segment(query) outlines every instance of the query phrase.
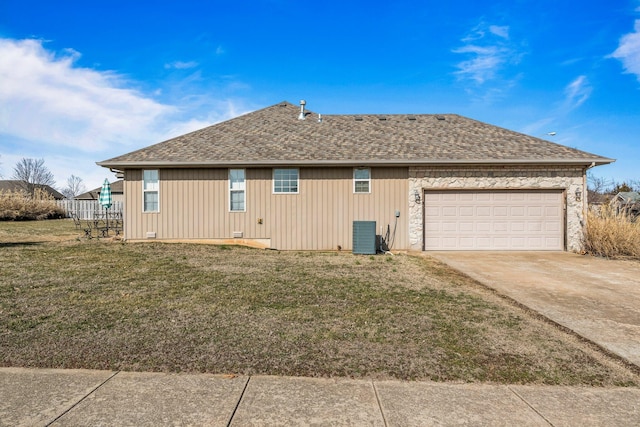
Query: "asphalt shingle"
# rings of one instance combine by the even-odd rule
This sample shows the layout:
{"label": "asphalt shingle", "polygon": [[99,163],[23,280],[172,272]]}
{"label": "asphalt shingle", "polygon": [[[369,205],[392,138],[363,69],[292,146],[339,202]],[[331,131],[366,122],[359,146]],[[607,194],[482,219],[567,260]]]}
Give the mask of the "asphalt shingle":
{"label": "asphalt shingle", "polygon": [[611,163],[610,159],[453,114],[367,115],[322,115],[322,121],[316,113],[307,111],[306,120],[299,120],[300,109],[286,101],[230,120],[98,163],[103,166],[117,168],[155,165],[160,166],[198,166],[304,164],[390,164],[477,163],[535,163],[600,164]]}

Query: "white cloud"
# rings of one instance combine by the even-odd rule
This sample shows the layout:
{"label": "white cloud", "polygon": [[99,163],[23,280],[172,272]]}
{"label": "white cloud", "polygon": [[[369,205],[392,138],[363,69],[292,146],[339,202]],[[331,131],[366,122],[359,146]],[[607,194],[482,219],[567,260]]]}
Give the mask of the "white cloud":
{"label": "white cloud", "polygon": [[199,64],[198,62],[192,61],[185,62],[181,61],[176,61],[174,62],[165,64],[164,67],[167,69],[188,69],[197,67]]}
{"label": "white cloud", "polygon": [[471,53],[477,55],[472,59],[460,62],[457,66],[460,70],[456,73],[463,78],[469,78],[480,84],[495,77],[497,71],[504,62],[502,55],[496,48],[483,48],[476,46],[467,46],[453,51],[456,53]]}
{"label": "white cloud", "polygon": [[[543,117],[534,122],[522,126],[520,131],[527,134],[548,139],[553,136],[548,133],[558,130],[558,123],[565,122],[572,111],[579,107],[588,100],[593,90],[593,88],[585,75],[580,75],[564,87],[563,98],[559,97],[557,101],[549,104],[549,108],[546,112],[546,117]],[[562,130],[563,137],[559,136],[552,139],[556,142],[563,144],[574,139],[568,137],[567,129]]]}
{"label": "white cloud", "polygon": [[[172,105],[161,103],[133,88],[141,86],[139,82],[131,81],[114,72],[78,67],[77,62],[82,55],[74,49],[64,49],[57,53],[46,49],[42,40],[16,40],[0,38],[0,166],[0,173],[6,177],[11,175],[13,166],[21,158],[44,158],[47,166],[54,174],[58,184],[62,186],[71,174],[82,177],[88,188],[98,187],[105,177],[112,179],[113,175],[106,169],[96,166],[94,162],[104,160],[235,116],[248,110],[243,100],[216,96],[224,91],[213,84],[203,89],[204,81],[188,78],[175,87],[168,85],[153,89],[154,95],[175,100]],[[173,63],[179,66],[190,65],[186,63]],[[226,86],[230,83],[222,79]]]}
{"label": "white cloud", "polygon": [[44,49],[41,41],[0,39],[0,103],[2,110],[0,125],[0,133],[14,136],[29,141],[43,141],[47,144],[72,147],[85,151],[98,151],[112,144],[127,146],[142,140],[148,140],[160,119],[175,111],[174,107],[163,105],[131,89],[125,88],[126,83],[123,78],[112,72],[76,67],[74,63],[79,57],[79,52],[67,50],[61,58]]}
{"label": "white cloud", "polygon": [[480,85],[497,78],[499,73],[505,69],[507,65],[519,62],[521,55],[511,44],[509,38],[509,26],[487,25],[483,23],[473,29],[461,40],[465,45],[453,50],[454,53],[466,55],[469,59],[464,60],[455,65],[458,70],[454,73],[462,80],[470,80]]}
{"label": "white cloud", "polygon": [[565,107],[571,110],[580,106],[590,97],[593,89],[586,76],[582,75],[578,77],[565,87]]}
{"label": "white cloud", "polygon": [[635,21],[634,32],[624,35],[620,40],[618,48],[609,56],[621,61],[627,73],[635,74],[640,82],[640,19]]}
{"label": "white cloud", "polygon": [[215,54],[218,55],[222,55],[226,52],[222,46],[218,46],[216,49]]}
{"label": "white cloud", "polygon": [[509,39],[509,27],[507,26],[500,26],[492,25],[489,27],[489,31],[493,34],[505,39]]}

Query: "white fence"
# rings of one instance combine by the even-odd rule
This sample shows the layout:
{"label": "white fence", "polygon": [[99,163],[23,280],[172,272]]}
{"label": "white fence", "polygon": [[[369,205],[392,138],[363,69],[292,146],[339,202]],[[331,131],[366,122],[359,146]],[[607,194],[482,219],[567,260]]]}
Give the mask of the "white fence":
{"label": "white fence", "polygon": [[[104,213],[105,211],[104,207],[96,200],[57,200],[56,202],[59,207],[63,208],[66,212],[68,217],[75,213],[80,219],[93,219],[96,213]],[[114,202],[108,211],[111,212],[123,212],[123,202],[119,201],[118,202]]]}

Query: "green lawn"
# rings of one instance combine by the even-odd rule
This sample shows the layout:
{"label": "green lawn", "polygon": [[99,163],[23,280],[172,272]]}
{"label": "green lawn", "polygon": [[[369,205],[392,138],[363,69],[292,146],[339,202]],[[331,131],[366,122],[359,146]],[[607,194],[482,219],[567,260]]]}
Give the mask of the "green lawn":
{"label": "green lawn", "polygon": [[421,380],[582,385],[639,385],[638,375],[579,340],[534,317],[432,259],[414,256],[356,256],[349,253],[279,252],[225,246],[149,243],[132,244],[105,240],[85,240],[69,219],[23,223],[0,223],[0,365],[9,366],[218,373],[391,378]]}

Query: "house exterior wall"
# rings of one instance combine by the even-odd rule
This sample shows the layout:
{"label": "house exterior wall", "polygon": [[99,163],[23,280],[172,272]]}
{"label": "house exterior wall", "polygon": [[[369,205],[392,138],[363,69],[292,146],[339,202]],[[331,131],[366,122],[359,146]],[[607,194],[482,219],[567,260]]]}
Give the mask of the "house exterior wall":
{"label": "house exterior wall", "polygon": [[[563,190],[566,211],[565,230],[566,249],[579,252],[582,248],[583,228],[585,220],[586,200],[585,167],[502,166],[482,166],[475,167],[461,166],[459,167],[409,167],[409,247],[414,250],[422,250],[424,237],[424,215],[423,196],[424,190],[463,190],[544,189]],[[575,192],[579,189],[584,194],[581,201],[576,200]],[[416,202],[415,197],[416,191],[421,197],[421,202]]]}
{"label": "house exterior wall", "polygon": [[299,194],[273,194],[272,168],[247,168],[245,172],[246,186],[246,212],[229,212],[228,169],[160,169],[159,213],[142,213],[142,170],[125,170],[125,238],[131,240],[146,240],[149,233],[155,233],[155,239],[170,240],[233,239],[236,232],[242,232],[242,239],[265,239],[271,248],[286,250],[337,250],[339,245],[343,250],[352,250],[352,221],[357,220],[372,220],[377,222],[378,234],[385,234],[387,226],[393,231],[395,223],[395,211],[400,211],[393,249],[408,249],[408,168],[371,168],[371,192],[366,194],[353,194],[353,168],[299,168]]}

